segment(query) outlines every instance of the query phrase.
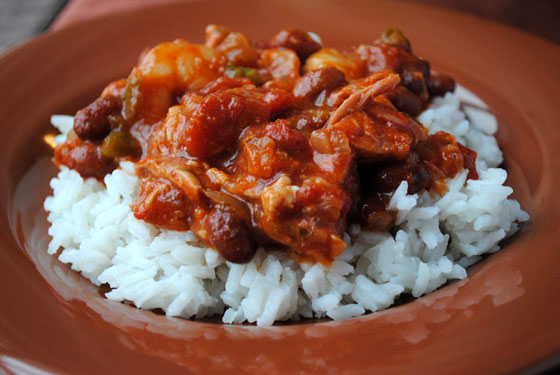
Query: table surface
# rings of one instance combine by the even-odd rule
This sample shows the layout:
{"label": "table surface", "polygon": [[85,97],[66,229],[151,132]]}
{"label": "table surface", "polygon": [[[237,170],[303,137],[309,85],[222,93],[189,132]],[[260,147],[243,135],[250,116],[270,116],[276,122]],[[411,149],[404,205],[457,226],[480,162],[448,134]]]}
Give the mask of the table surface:
{"label": "table surface", "polygon": [[[68,24],[116,10],[137,7],[164,1],[177,1],[175,0],[122,0],[116,1],[104,0],[0,0],[0,52],[12,45],[16,44],[48,30],[61,28]],[[534,0],[530,1],[522,0],[472,0],[468,1],[454,0],[404,0],[411,2],[416,2],[452,8],[461,11],[496,20],[538,35],[553,42],[560,44],[560,1],[554,0]],[[547,375],[560,373],[560,366],[555,366],[540,374]]]}

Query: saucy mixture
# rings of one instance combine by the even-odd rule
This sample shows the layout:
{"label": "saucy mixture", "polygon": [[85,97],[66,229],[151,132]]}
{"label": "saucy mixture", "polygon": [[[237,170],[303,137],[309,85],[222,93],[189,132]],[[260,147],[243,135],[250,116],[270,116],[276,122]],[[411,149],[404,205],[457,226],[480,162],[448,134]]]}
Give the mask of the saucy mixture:
{"label": "saucy mixture", "polygon": [[415,118],[434,97],[455,89],[452,77],[432,72],[428,62],[413,54],[409,41],[396,29],[386,29],[378,40],[342,51],[323,47],[317,35],[297,30],[283,30],[265,42],[254,44],[244,34],[209,24],[204,46],[181,40],[164,43],[144,52],[128,78],[110,83],[95,101],[77,112],[66,142],[55,149],[55,163],[77,170],[82,176],[101,179],[116,168],[120,160],[134,160],[141,185],[133,210],[136,217],[159,227],[174,230],[192,230],[199,239],[215,249],[228,261],[242,263],[250,261],[259,246],[285,249],[297,262],[319,262],[327,266],[347,247],[341,236],[350,222],[358,222],[365,230],[388,231],[395,225],[396,212],[386,209],[391,194],[405,179],[410,194],[426,190],[438,195],[447,191],[445,181],[464,169],[469,169],[469,178],[478,178],[475,167],[476,153],[457,142],[451,134],[441,132],[431,135]]}

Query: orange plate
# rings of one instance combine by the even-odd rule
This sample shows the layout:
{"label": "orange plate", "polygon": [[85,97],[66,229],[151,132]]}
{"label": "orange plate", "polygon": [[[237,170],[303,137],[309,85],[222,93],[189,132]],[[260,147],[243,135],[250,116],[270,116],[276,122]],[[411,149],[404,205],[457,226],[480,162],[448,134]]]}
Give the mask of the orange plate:
{"label": "orange plate", "polygon": [[[0,373],[29,373],[36,369],[64,374],[154,373],[385,373],[495,373],[538,370],[555,363],[560,352],[560,238],[557,230],[560,206],[558,197],[560,154],[560,47],[509,27],[450,11],[405,3],[329,1],[247,1],[170,4],[107,16],[44,35],[0,56],[0,225]],[[305,323],[262,328],[251,326],[231,326],[169,318],[105,300],[94,287],[46,252],[48,240],[46,218],[41,202],[49,191],[48,179],[56,173],[49,160],[50,150],[43,144],[42,135],[54,131],[49,125],[50,113],[72,113],[95,98],[106,83],[127,74],[144,47],[179,37],[201,42],[206,23],[220,23],[247,33],[254,40],[262,40],[284,27],[297,27],[317,32],[328,46],[341,47],[374,40],[385,26],[400,26],[411,40],[416,52],[430,60],[436,70],[447,72],[489,104],[501,124],[499,135],[515,196],[531,214],[531,224],[502,250],[469,270],[469,277],[410,303],[373,314],[340,322]]]}

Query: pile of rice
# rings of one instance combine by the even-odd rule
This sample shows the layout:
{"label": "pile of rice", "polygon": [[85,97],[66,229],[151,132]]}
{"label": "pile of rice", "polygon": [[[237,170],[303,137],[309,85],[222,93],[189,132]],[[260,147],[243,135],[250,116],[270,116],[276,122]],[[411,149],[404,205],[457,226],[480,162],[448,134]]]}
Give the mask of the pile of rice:
{"label": "pile of rice", "polygon": [[[161,308],[168,316],[193,317],[199,318],[220,314],[224,323],[256,322],[258,326],[268,326],[277,321],[328,316],[335,320],[348,318],[387,308],[403,293],[419,297],[436,289],[450,279],[464,279],[467,275],[465,268],[478,261],[481,255],[499,250],[498,243],[518,230],[518,223],[528,220],[529,215],[521,210],[518,202],[507,198],[512,192],[512,188],[503,185],[507,175],[506,171],[497,167],[502,161],[502,155],[492,134],[496,126],[482,124],[472,125],[460,108],[460,101],[456,95],[449,93],[443,98],[439,98],[417,118],[433,133],[442,130],[455,135],[457,140],[478,152],[477,168],[479,180],[466,180],[467,170],[448,181],[449,192],[439,198],[426,193],[407,195],[407,182],[402,182],[390,200],[390,208],[398,210],[398,230],[395,235],[362,231],[358,225],[351,226],[344,236],[348,246],[329,269],[317,264],[297,264],[284,253],[259,250],[251,263],[240,265],[227,262],[215,251],[200,244],[192,233],[163,230],[135,218],[131,208],[140,187],[131,162],[122,162],[120,168],[105,177],[105,185],[93,179],[85,180],[76,172],[65,167],[49,182],[55,194],[46,199],[44,206],[49,213],[51,241],[48,248],[50,255],[59,252],[59,259],[97,285],[108,283],[112,289],[105,297],[117,301],[130,301],[142,309]],[[62,133],[56,141],[61,142],[72,126],[72,116],[53,116],[52,122]]]}

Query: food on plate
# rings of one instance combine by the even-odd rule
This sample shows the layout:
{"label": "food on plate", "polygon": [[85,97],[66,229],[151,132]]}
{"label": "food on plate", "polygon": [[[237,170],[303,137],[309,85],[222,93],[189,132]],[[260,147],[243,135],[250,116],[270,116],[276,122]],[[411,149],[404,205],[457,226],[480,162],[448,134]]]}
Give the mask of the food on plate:
{"label": "food on plate", "polygon": [[340,319],[386,308],[401,294],[424,295],[452,279],[466,278],[465,268],[479,260],[481,254],[498,250],[498,242],[514,233],[528,216],[514,200],[506,199],[513,189],[503,186],[507,173],[497,167],[503,159],[490,126],[470,124],[460,107],[453,78],[431,70],[429,62],[415,55],[407,38],[397,28],[386,29],[376,41],[343,50],[324,47],[318,35],[298,30],[283,30],[261,44],[252,43],[245,34],[209,24],[204,46],[181,40],[163,43],[145,51],[128,77],[109,84],[95,101],[78,111],[74,117],[53,115],[52,122],[63,133],[55,139],[54,161],[61,171],[50,183],[55,193],[45,201],[52,239],[49,250],[93,282],[111,287],[106,297],[148,309],[162,308],[167,315],[199,318],[220,313],[226,323],[254,322],[269,326],[273,321],[327,316]]}

